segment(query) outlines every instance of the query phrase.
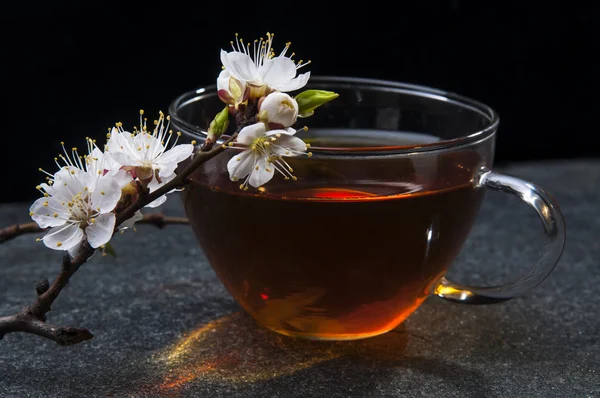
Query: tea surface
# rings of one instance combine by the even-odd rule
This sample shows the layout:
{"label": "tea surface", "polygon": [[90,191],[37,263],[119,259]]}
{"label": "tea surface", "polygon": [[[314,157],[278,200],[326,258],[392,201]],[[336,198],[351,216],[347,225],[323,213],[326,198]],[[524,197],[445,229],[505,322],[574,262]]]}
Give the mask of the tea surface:
{"label": "tea surface", "polygon": [[200,244],[217,274],[237,301],[264,326],[285,334],[324,339],[351,339],[380,334],[395,327],[412,313],[428,295],[432,284],[444,273],[458,253],[465,240],[483,197],[483,191],[469,184],[443,189],[427,190],[415,183],[389,183],[349,184],[345,186],[315,186],[300,182],[268,185],[266,192],[249,193],[232,190],[212,189],[196,182],[184,191],[186,210]]}

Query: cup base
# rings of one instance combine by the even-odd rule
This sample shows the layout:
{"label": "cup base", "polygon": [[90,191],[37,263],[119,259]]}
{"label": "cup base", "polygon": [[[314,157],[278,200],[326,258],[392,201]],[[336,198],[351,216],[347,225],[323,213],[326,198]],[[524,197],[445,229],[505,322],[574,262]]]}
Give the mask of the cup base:
{"label": "cup base", "polygon": [[310,333],[294,332],[287,330],[276,329],[272,328],[268,328],[268,329],[277,333],[291,337],[304,339],[316,341],[346,341],[366,339],[387,333],[394,328],[380,330],[373,332],[358,334],[316,334]]}

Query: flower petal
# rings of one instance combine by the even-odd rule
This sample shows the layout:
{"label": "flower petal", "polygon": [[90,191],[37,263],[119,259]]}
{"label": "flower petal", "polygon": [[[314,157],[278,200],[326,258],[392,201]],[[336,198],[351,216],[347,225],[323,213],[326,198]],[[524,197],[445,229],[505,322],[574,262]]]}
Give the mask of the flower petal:
{"label": "flower petal", "polygon": [[113,128],[110,138],[107,143],[106,151],[115,162],[121,166],[138,166],[137,155],[133,149],[133,142],[134,136],[128,132],[120,132]]}
{"label": "flower petal", "polygon": [[128,184],[133,180],[132,175],[124,170],[118,170],[110,172],[105,175],[113,179],[118,185],[121,188],[125,187]]}
{"label": "flower petal", "polygon": [[35,201],[30,208],[31,218],[42,228],[54,227],[64,225],[70,217],[70,212],[66,210],[66,206],[62,206],[58,200],[52,197],[48,198],[44,197]]}
{"label": "flower petal", "polygon": [[284,82],[279,82],[272,84],[268,84],[274,89],[283,92],[288,92],[298,90],[306,85],[310,77],[310,72],[309,72],[299,75],[295,78]]}
{"label": "flower petal", "polygon": [[252,172],[249,179],[249,184],[254,187],[258,188],[266,183],[272,179],[274,175],[274,167],[266,161],[265,157],[260,157],[254,167],[256,168]]}
{"label": "flower petal", "polygon": [[56,250],[68,250],[78,245],[83,240],[84,234],[81,228],[79,228],[79,224],[68,224],[67,226],[55,227],[49,230],[49,231],[42,239],[44,243],[48,248]]}
{"label": "flower petal", "polygon": [[227,90],[219,89],[217,92],[217,94],[220,100],[225,103],[228,104],[232,105],[235,103],[235,99],[231,96]]}
{"label": "flower petal", "polygon": [[228,162],[227,167],[231,181],[235,181],[245,178],[252,170],[255,164],[256,160],[256,156],[253,151],[249,150],[245,150],[240,153],[232,157]]}
{"label": "flower petal", "polygon": [[[279,155],[284,156],[294,156],[290,153],[285,153],[285,150],[297,151],[303,152],[307,150],[307,147],[305,142],[299,138],[294,136],[288,135],[283,135],[275,141],[275,145],[272,145],[272,148],[277,151]],[[282,154],[281,149],[284,149]]]}
{"label": "flower petal", "polygon": [[136,222],[144,218],[140,211],[136,211],[134,215],[129,219],[123,222],[119,227],[120,230],[125,229],[132,228]]}
{"label": "flower petal", "polygon": [[68,252],[69,254],[72,258],[75,257],[75,256],[81,247],[82,245],[82,243],[78,243],[78,244],[68,249]]}
{"label": "flower petal", "polygon": [[102,213],[106,213],[112,211],[116,206],[121,196],[121,188],[115,179],[106,175],[99,178],[98,182],[91,196],[91,208]]}
{"label": "flower petal", "polygon": [[238,142],[244,145],[250,145],[257,138],[262,136],[266,134],[267,129],[265,124],[261,122],[245,127],[241,130],[237,138],[237,142]]}
{"label": "flower petal", "polygon": [[228,91],[229,89],[229,80],[231,76],[227,70],[226,69],[221,71],[217,79],[217,89],[218,91],[223,90]]}
{"label": "flower petal", "polygon": [[296,130],[292,128],[286,128],[284,129],[278,129],[270,130],[265,134],[268,136],[274,136],[278,134],[289,136],[292,136],[296,134],[297,130]]}
{"label": "flower petal", "polygon": [[174,178],[175,176],[175,171],[177,167],[177,163],[169,163],[165,164],[156,165],[156,166],[158,168],[154,169],[159,171],[158,176],[163,180],[170,177],[170,179]]}
{"label": "flower petal", "polygon": [[68,202],[72,199],[72,195],[69,191],[67,187],[62,184],[57,184],[56,181],[53,185],[49,185],[45,183],[40,184],[43,190],[49,194],[52,197],[62,202]]}
{"label": "flower petal", "polygon": [[238,52],[227,52],[221,49],[221,61],[230,75],[242,81],[251,81],[259,78],[259,73],[251,57],[245,54]]}
{"label": "flower petal", "polygon": [[155,208],[161,205],[167,200],[166,195],[163,195],[152,202],[146,205],[145,207],[150,208]]}
{"label": "flower petal", "polygon": [[63,168],[54,175],[55,182],[52,186],[56,189],[63,189],[63,192],[68,193],[67,198],[71,198],[81,191],[82,195],[85,187],[89,182],[88,174],[75,167],[70,166]]}
{"label": "flower petal", "polygon": [[[149,192],[151,193],[170,181],[175,177],[175,174],[171,174],[173,175],[163,178],[161,184],[155,179],[157,178],[153,178],[148,185]],[[153,208],[160,206],[167,200],[166,194],[165,194],[144,207]],[[172,190],[166,193],[168,194],[173,192],[176,190]]]}
{"label": "flower petal", "polygon": [[278,84],[283,84],[293,79],[296,75],[296,65],[292,60],[286,57],[276,57],[271,59],[266,59],[259,69],[260,78],[268,85],[273,88]]}
{"label": "flower petal", "polygon": [[133,158],[126,153],[124,152],[109,152],[111,158],[121,167],[134,166],[138,166],[142,165],[142,163],[136,159]]}
{"label": "flower petal", "polygon": [[90,162],[88,165],[88,173],[97,174],[98,169],[103,172],[108,171],[108,173],[116,173],[120,169],[121,165],[119,162],[115,161],[109,153],[101,153],[103,152],[96,147],[89,156]]}
{"label": "flower petal", "polygon": [[133,138],[132,134],[128,132],[122,132],[113,127],[110,138],[107,142],[106,147],[109,152],[121,152],[125,150],[128,150],[129,146],[128,142]]}
{"label": "flower petal", "polygon": [[177,145],[166,151],[155,160],[155,163],[159,165],[164,164],[174,163],[176,165],[181,162],[187,159],[193,154],[194,146],[190,144],[181,144]]}
{"label": "flower petal", "polygon": [[113,235],[114,231],[116,218],[114,213],[105,213],[107,214],[102,214],[95,218],[95,222],[91,223],[85,230],[87,237],[88,242],[92,248],[97,248],[102,245],[107,243]]}
{"label": "flower petal", "polygon": [[[154,178],[149,182],[148,187],[150,193],[154,192],[156,190],[161,187],[175,178],[175,173],[171,173],[173,174],[167,176],[161,177],[161,182],[160,182],[155,178]],[[170,193],[174,191],[174,190],[171,191],[167,193]]]}

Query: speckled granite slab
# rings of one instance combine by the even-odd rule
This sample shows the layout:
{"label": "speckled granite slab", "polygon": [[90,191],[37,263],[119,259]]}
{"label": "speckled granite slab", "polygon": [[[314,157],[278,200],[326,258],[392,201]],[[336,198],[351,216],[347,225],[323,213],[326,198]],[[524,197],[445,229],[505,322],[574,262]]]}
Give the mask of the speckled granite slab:
{"label": "speckled granite slab", "polygon": [[[546,281],[524,297],[492,306],[463,306],[431,298],[399,328],[383,336],[355,342],[326,343],[290,339],[259,328],[240,309],[219,282],[196,243],[188,226],[172,226],[160,231],[150,226],[140,226],[135,236],[130,232],[114,240],[118,258],[96,256],[76,275],[49,315],[53,323],[88,327],[96,334],[92,341],[71,347],[60,347],[35,335],[9,334],[0,343],[0,397],[188,396],[193,397],[416,397],[600,397],[600,160],[513,164],[500,170],[539,183],[555,196],[567,220],[568,242],[560,264]],[[533,211],[509,196],[490,192],[468,243],[451,271],[451,278],[477,284],[501,282],[523,271],[540,249],[541,227]],[[35,282],[43,276],[54,276],[59,266],[60,253],[34,248],[31,235],[0,245],[0,315],[13,313],[33,299]],[[27,221],[27,203],[0,205],[0,225]],[[172,198],[162,211],[173,216],[183,213],[179,198]]]}

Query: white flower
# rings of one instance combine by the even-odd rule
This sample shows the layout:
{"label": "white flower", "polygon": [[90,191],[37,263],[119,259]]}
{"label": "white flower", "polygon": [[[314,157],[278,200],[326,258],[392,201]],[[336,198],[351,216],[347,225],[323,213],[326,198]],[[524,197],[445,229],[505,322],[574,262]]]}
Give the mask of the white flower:
{"label": "white flower", "polygon": [[296,122],[298,114],[298,105],[295,99],[287,94],[279,92],[273,92],[265,97],[260,104],[259,113],[260,120],[266,123],[272,123],[284,127],[288,127],[292,125]]}
{"label": "white flower", "polygon": [[[111,132],[106,148],[107,152],[114,161],[124,169],[133,171],[138,179],[147,185],[151,192],[175,178],[175,171],[179,163],[189,158],[193,152],[194,146],[190,144],[177,145],[178,137],[182,134],[178,132],[170,150],[168,149],[173,133],[169,128],[169,116],[165,125],[165,116],[161,111],[152,134],[147,131],[146,119],[142,119],[143,111],[140,111],[140,129],[132,134],[124,130],[120,122]],[[167,198],[163,195],[145,207],[156,207],[163,203]]]}
{"label": "white flower", "polygon": [[306,85],[310,77],[310,72],[296,76],[296,70],[311,63],[309,62],[303,63],[301,59],[297,64],[290,58],[294,56],[293,52],[289,57],[285,57],[291,43],[287,43],[280,55],[276,57],[272,48],[273,34],[267,33],[267,40],[255,40],[252,49],[249,42],[246,46],[243,41],[236,36],[236,40],[231,42],[233,51],[229,52],[221,49],[221,61],[229,75],[249,85],[260,94],[250,96],[260,97],[264,95],[268,89],[284,92],[293,91],[301,88]]}
{"label": "white flower", "polygon": [[[240,153],[232,157],[227,166],[231,181],[236,181],[245,178],[244,182],[240,185],[240,189],[248,190],[248,184],[256,188],[260,187],[272,179],[275,171],[279,172],[284,175],[285,179],[297,179],[292,173],[292,169],[287,162],[283,160],[283,156],[295,156],[304,154],[308,146],[300,139],[293,136],[297,131],[290,128],[285,129],[267,130],[267,126],[260,122],[243,128],[238,135],[237,142],[248,147]],[[308,156],[312,155],[309,151]]]}
{"label": "white flower", "polygon": [[138,221],[142,220],[144,218],[142,213],[138,210],[134,214],[131,218],[123,222],[119,225],[119,230],[123,230],[131,228],[133,228],[134,224]]}
{"label": "white flower", "polygon": [[227,70],[222,70],[217,79],[217,93],[220,99],[227,104],[237,108],[240,103],[242,103],[248,99],[250,92],[250,87],[243,81],[241,81],[231,76]]}
{"label": "white flower", "polygon": [[131,175],[122,170],[106,172],[105,164],[111,161],[88,139],[89,154],[83,158],[79,156],[75,147],[72,151],[72,159],[62,147],[66,156],[59,156],[65,165],[61,165],[58,158],[54,159],[61,169],[53,175],[48,180],[48,184],[42,184],[37,188],[44,193],[44,197],[36,200],[30,208],[30,216],[42,228],[51,228],[42,240],[47,247],[56,250],[68,250],[72,255],[78,248],[80,243],[86,238],[92,248],[97,248],[107,243],[113,235],[115,224],[115,216],[113,212],[121,196],[122,187],[132,182]]}

